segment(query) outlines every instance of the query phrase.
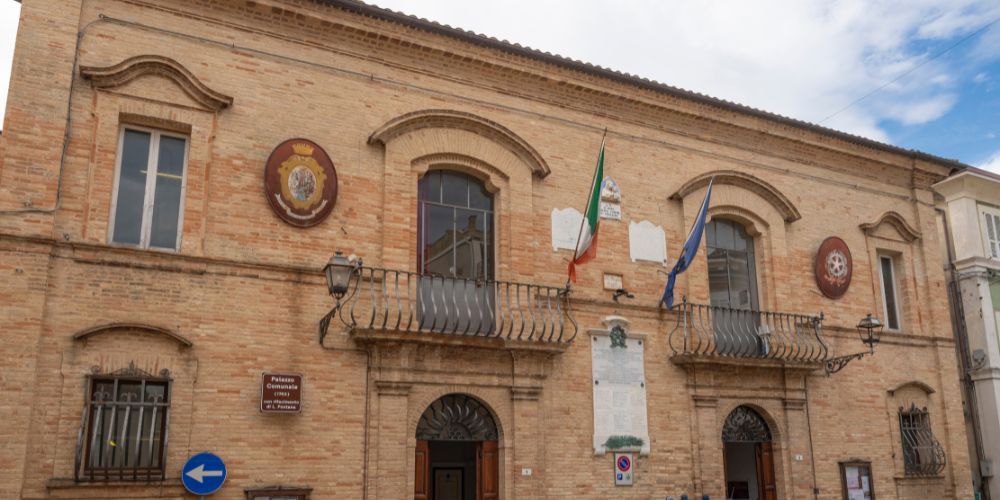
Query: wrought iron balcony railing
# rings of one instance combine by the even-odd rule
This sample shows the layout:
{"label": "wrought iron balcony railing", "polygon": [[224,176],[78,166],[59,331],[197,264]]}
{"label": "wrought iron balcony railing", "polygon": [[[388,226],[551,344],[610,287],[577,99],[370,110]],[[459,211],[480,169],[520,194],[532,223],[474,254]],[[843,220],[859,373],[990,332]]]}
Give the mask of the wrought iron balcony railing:
{"label": "wrought iron balcony railing", "polygon": [[578,328],[569,308],[568,289],[505,281],[455,279],[381,268],[361,267],[355,271],[350,290],[342,305],[340,319],[353,330],[359,329],[409,333],[437,333],[458,336],[495,338],[513,341],[559,344],[568,344],[575,338]]}
{"label": "wrought iron balcony railing", "polygon": [[676,313],[676,324],[669,336],[668,341],[674,355],[683,355],[705,357],[718,356],[725,357],[766,359],[805,363],[818,363],[827,359],[830,350],[821,337],[822,315],[814,316],[709,306],[689,303],[685,301],[673,307],[672,311]]}

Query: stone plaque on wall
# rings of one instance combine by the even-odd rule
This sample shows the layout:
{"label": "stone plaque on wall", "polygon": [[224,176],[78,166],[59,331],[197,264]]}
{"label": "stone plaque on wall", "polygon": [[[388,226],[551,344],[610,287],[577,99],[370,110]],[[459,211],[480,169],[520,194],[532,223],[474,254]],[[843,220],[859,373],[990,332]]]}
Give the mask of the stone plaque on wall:
{"label": "stone plaque on wall", "polygon": [[619,316],[609,316],[603,321],[606,328],[589,330],[592,348],[592,370],[594,425],[593,445],[596,454],[603,454],[610,451],[606,445],[610,442],[619,450],[638,451],[642,454],[649,454],[649,444],[644,366],[644,335],[629,331],[627,319]]}
{"label": "stone plaque on wall", "polygon": [[616,181],[609,177],[605,177],[602,181],[601,188],[601,196],[599,208],[599,214],[602,219],[621,220],[622,216],[621,207],[621,191]]}
{"label": "stone plaque on wall", "polygon": [[629,228],[629,247],[630,257],[633,262],[640,261],[656,262],[662,265],[666,265],[667,257],[665,239],[665,233],[663,228],[647,220],[638,222],[630,221]]}
{"label": "stone plaque on wall", "polygon": [[551,240],[553,251],[564,249],[575,250],[577,240],[579,236],[583,216],[579,211],[574,208],[569,208],[561,209],[553,208],[551,214]]}

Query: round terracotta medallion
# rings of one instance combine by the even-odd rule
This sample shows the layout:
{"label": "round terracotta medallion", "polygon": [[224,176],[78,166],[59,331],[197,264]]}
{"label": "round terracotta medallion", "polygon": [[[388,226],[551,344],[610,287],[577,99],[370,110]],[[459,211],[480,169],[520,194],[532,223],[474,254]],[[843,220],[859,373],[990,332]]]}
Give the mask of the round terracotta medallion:
{"label": "round terracotta medallion", "polygon": [[822,242],[817,253],[815,263],[815,274],[817,285],[822,293],[827,297],[833,299],[838,299],[844,295],[849,287],[852,275],[852,259],[849,249],[844,241],[837,237],[828,237]]}
{"label": "round terracotta medallion", "polygon": [[270,205],[280,219],[289,224],[300,227],[308,227],[320,223],[332,210],[336,201],[338,184],[336,171],[332,162],[324,150],[318,144],[306,139],[290,139],[281,143],[273,150],[266,163],[264,178],[266,196]]}

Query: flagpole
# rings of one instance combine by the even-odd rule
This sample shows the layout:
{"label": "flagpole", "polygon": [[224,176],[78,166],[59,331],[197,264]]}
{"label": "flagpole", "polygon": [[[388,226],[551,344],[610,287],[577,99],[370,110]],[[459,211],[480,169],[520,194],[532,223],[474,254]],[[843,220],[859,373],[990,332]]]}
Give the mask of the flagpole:
{"label": "flagpole", "polygon": [[[571,262],[576,260],[583,229],[586,222],[586,213],[584,213],[581,219],[580,227],[578,233],[578,237],[574,246],[574,253]],[[588,203],[590,200],[590,196],[594,191],[595,183],[600,182],[597,178],[598,174],[598,170],[595,166],[595,170],[593,177],[587,201]],[[607,132],[607,127],[605,127],[602,136],[602,140],[598,155],[598,161],[600,160],[605,144]],[[566,288],[569,289],[571,285],[570,277],[568,275],[566,284]]]}

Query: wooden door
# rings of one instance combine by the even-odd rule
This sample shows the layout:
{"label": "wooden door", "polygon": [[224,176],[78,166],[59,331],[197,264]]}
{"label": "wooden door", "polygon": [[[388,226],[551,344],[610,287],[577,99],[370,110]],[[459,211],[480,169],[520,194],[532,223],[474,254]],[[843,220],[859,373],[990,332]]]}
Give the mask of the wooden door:
{"label": "wooden door", "polygon": [[498,500],[499,494],[498,441],[484,441],[477,444],[476,457],[476,474],[477,500]]}
{"label": "wooden door", "polygon": [[760,493],[759,498],[762,500],[777,500],[776,485],[774,466],[773,450],[771,442],[763,442],[756,445],[757,473],[759,491]]}
{"label": "wooden door", "polygon": [[428,500],[430,497],[429,487],[430,489],[429,452],[428,440],[417,440],[415,452],[415,483],[414,500]]}

